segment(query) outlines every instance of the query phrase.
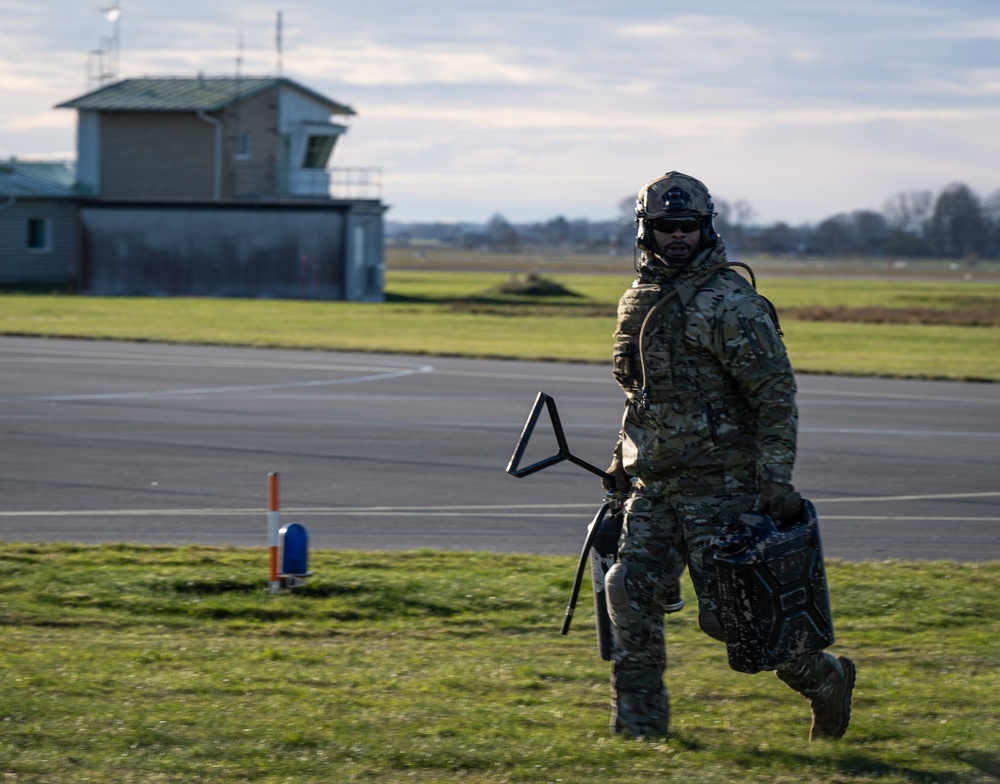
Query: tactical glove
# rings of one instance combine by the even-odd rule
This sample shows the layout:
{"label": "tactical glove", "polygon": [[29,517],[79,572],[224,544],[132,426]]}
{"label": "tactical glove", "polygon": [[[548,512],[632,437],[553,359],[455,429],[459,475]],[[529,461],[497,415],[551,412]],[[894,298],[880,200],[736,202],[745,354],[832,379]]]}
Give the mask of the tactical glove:
{"label": "tactical glove", "polygon": [[631,490],[631,479],[624,469],[619,455],[615,454],[612,462],[605,472],[610,476],[602,478],[602,483],[606,491],[610,493],[618,492],[628,494]]}
{"label": "tactical glove", "polygon": [[801,496],[791,484],[772,482],[764,482],[761,487],[758,506],[759,511],[770,516],[780,524],[790,524],[801,520],[803,513],[803,504]]}

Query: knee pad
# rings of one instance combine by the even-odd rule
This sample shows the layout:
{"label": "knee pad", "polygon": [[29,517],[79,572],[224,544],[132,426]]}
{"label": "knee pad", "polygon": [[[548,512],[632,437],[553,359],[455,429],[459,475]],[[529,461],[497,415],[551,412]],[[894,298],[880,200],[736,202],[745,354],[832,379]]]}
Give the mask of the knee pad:
{"label": "knee pad", "polygon": [[605,579],[605,594],[609,615],[613,623],[630,608],[630,599],[626,585],[627,569],[624,564],[617,562],[609,569]]}

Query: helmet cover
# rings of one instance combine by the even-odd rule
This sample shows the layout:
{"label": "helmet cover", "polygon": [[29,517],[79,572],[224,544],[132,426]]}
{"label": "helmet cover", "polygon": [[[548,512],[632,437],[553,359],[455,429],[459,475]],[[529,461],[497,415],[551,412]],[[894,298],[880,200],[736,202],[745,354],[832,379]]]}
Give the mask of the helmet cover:
{"label": "helmet cover", "polygon": [[702,222],[702,244],[714,243],[717,236],[714,226],[715,207],[707,187],[698,179],[676,171],[671,171],[645,184],[640,190],[637,198],[635,212],[637,235],[637,245],[644,250],[650,250],[647,223],[662,217],[690,218],[700,218]]}

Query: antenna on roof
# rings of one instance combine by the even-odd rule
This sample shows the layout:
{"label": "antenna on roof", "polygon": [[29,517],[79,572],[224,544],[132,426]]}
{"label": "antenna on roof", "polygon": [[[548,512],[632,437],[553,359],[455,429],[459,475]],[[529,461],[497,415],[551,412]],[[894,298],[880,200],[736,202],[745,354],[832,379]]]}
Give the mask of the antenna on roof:
{"label": "antenna on roof", "polygon": [[238,82],[241,77],[243,58],[244,47],[243,34],[241,30],[238,39],[238,45],[236,61],[236,78]]}
{"label": "antenna on roof", "polygon": [[277,65],[277,76],[282,77],[283,63],[282,61],[283,57],[282,22],[282,13],[279,9],[277,13],[276,26],[276,43]]}
{"label": "antenna on roof", "polygon": [[120,49],[120,21],[122,10],[120,3],[115,0],[111,5],[100,9],[112,26],[112,31],[110,35],[102,36],[99,48],[88,53],[87,74],[89,87],[100,86],[117,78]]}

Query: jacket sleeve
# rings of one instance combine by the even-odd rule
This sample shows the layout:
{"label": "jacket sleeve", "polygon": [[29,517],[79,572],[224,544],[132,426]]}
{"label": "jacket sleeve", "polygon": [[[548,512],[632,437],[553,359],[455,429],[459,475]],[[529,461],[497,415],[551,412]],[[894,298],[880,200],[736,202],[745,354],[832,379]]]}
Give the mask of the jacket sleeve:
{"label": "jacket sleeve", "polygon": [[756,434],[761,453],[761,482],[779,482],[790,483],[796,455],[798,419],[795,377],[782,340],[764,302],[756,293],[738,297],[721,305],[722,311],[717,322],[716,349],[739,391],[747,401],[756,420]]}

